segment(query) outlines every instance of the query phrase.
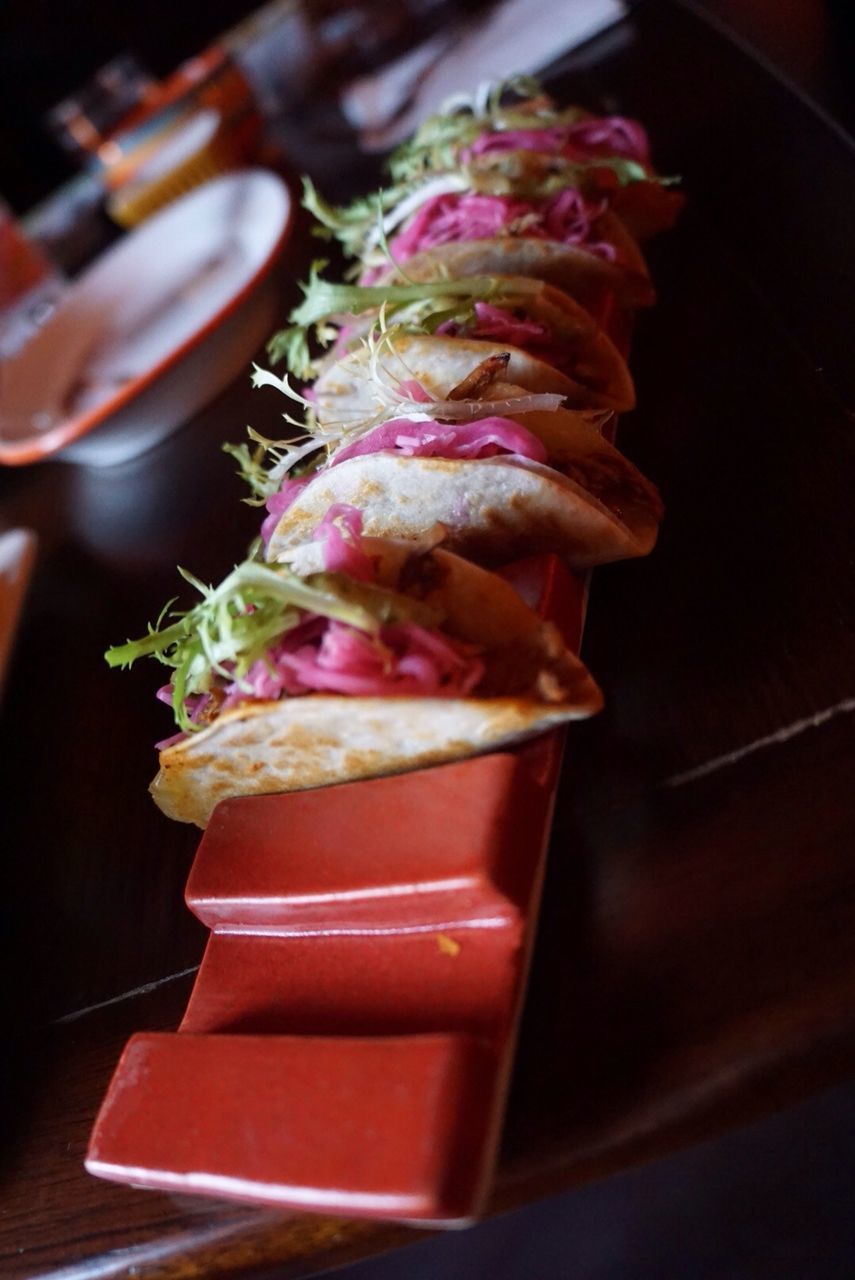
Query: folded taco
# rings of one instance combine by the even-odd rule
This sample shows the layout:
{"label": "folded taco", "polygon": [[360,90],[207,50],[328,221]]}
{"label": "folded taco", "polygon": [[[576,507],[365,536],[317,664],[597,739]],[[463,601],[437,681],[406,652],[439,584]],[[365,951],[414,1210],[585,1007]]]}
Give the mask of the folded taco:
{"label": "folded taco", "polygon": [[[507,197],[470,197],[457,199],[447,226],[461,234],[440,239],[430,234],[417,236],[413,227],[404,242],[390,241],[389,248],[393,261],[377,259],[365,277],[372,282],[395,282],[399,277],[414,282],[435,280],[440,275],[456,278],[475,275],[504,274],[539,279],[566,291],[594,316],[601,317],[610,297],[631,308],[655,303],[655,294],[640,249],[616,216],[606,211],[589,224],[593,233],[595,227],[599,237],[594,243],[587,237],[572,238],[574,232],[548,234],[543,226],[550,210],[545,206],[533,220],[525,208],[517,210]],[[426,210],[426,219],[435,216],[438,223],[444,222],[442,205],[438,203]],[[475,219],[481,211],[489,216]]]}
{"label": "folded taco", "polygon": [[531,84],[495,84],[471,100],[457,100],[428,121],[390,159],[391,184],[376,196],[342,208],[331,207],[307,182],[304,202],[322,224],[324,235],[335,236],[362,265],[364,284],[393,279],[397,273],[410,280],[433,279],[438,248],[449,247],[455,276],[491,271],[535,276],[561,286],[597,315],[609,295],[630,306],[647,305],[655,299],[646,266],[633,231],[646,235],[672,224],[683,201],[652,168],[646,134],[638,123],[621,117],[596,118],[577,108],[558,109]]}
{"label": "folded taco", "polygon": [[314,403],[317,420],[322,426],[347,425],[373,419],[385,409],[388,386],[418,389],[414,392],[426,401],[447,399],[470,379],[474,379],[487,360],[502,360],[504,377],[515,387],[535,393],[554,393],[564,402],[579,408],[631,408],[633,393],[631,381],[609,387],[588,369],[591,381],[600,381],[601,390],[584,389],[560,370],[510,344],[494,341],[394,332],[378,349],[362,348],[334,363],[319,377],[314,386]]}
{"label": "folded taco", "polygon": [[571,568],[583,568],[648,553],[655,543],[663,508],[657,490],[600,434],[590,416],[559,409],[506,416],[490,412],[490,402],[483,403],[478,418],[454,422],[427,416],[389,420],[334,451],[322,469],[285,482],[267,502],[270,513],[264,529],[269,560],[288,558],[289,552],[307,541],[326,509],[336,502],[360,507],[367,536],[420,539],[438,524],[444,529],[444,547],[486,564],[500,564],[515,557],[546,552],[558,554]]}
{"label": "folded taco", "polygon": [[304,578],[284,565],[240,564],[216,589],[201,586],[202,602],[141,639],[107,651],[110,665],[127,665],[148,653],[173,668],[173,679],[160,696],[172,703],[181,734],[161,745],[160,770],[150,789],[166,815],[205,827],[216,803],[228,797],[294,790],[403,771],[490,750],[599,709],[602,695],[585,668],[565,646],[553,625],[543,623],[507,582],[447,552],[361,538],[359,512],[342,506],[327,513],[303,563]]}
{"label": "folded taco", "polygon": [[634,236],[642,239],[672,226],[684,203],[684,196],[674,189],[675,179],[659,177],[654,168],[647,134],[640,122],[620,116],[599,117],[578,107],[557,107],[534,82],[516,86],[513,82],[493,84],[486,92],[426,120],[412,137],[391,155],[388,165],[395,192],[410,194],[422,184],[441,175],[467,175],[469,187],[482,193],[528,195],[547,194],[572,185],[591,198],[603,198]]}
{"label": "folded taco", "polygon": [[[323,278],[315,262],[300,305],[291,313],[289,325],[268,344],[272,360],[285,362],[289,372],[301,378],[320,374],[314,393],[318,419],[323,422],[344,415],[366,417],[376,412],[373,397],[378,374],[420,383],[429,395],[441,398],[487,356],[500,350],[509,352],[508,380],[530,390],[559,392],[571,406],[626,409],[634,405],[634,388],[626,363],[611,340],[584,309],[566,293],[537,279],[497,275],[374,287],[336,284]],[[329,354],[321,360],[312,360],[309,351],[310,334]]]}

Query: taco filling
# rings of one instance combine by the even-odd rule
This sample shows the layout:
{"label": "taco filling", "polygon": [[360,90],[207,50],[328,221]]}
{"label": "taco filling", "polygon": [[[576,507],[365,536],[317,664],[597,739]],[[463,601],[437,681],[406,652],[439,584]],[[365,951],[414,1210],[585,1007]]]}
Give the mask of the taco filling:
{"label": "taco filling", "polygon": [[[545,199],[525,200],[513,196],[447,192],[428,199],[402,230],[389,241],[388,253],[398,266],[424,251],[448,244],[510,236],[576,246],[609,262],[618,262],[619,256],[616,246],[599,234],[597,223],[607,209],[604,201],[588,201],[578,190],[567,188]],[[369,284],[381,277],[389,264],[383,259],[363,272],[362,282]]]}
{"label": "taco filling", "polygon": [[459,635],[459,619],[448,618],[439,588],[448,573],[447,554],[386,545],[361,537],[362,515],[352,506],[339,504],[331,508],[312,534],[317,570],[304,579],[285,565],[266,565],[250,560],[237,567],[218,587],[208,588],[183,574],[202,594],[202,601],[164,627],[159,624],[143,638],[108,650],[106,657],[110,666],[129,666],[141,656],[150,655],[173,669],[173,678],[156,695],[172,706],[180,733],[156,745],[164,750],[207,728],[227,712],[318,692],[364,697],[464,698],[471,696],[531,696],[560,703],[566,691],[552,678],[541,685],[539,674],[524,662],[508,661],[515,645],[485,645]]}
{"label": "taco filling", "polygon": [[107,662],[117,667],[149,654],[173,669],[172,679],[159,695],[171,703],[181,732],[160,744],[160,768],[150,790],[166,815],[204,827],[217,803],[226,798],[293,790],[407,770],[487,751],[599,710],[603,697],[584,666],[566,647],[554,625],[542,622],[507,582],[443,550],[362,538],[360,512],[342,504],[329,511],[315,531],[301,575],[285,564],[267,565],[251,560],[237,567],[218,587],[208,588],[188,577],[203,595],[196,607],[160,620],[146,637],[108,651]]}
{"label": "taco filling", "polygon": [[423,538],[439,525],[448,548],[487,563],[501,563],[516,554],[555,552],[576,568],[647,553],[653,546],[663,507],[657,491],[582,415],[554,413],[529,415],[550,445],[521,422],[497,416],[466,423],[401,418],[384,423],[333,453],[324,467],[311,474],[285,481],[268,499],[262,535],[268,558],[287,560],[306,537],[321,511],[334,502],[352,503],[362,508],[366,530],[372,535],[399,538]]}
{"label": "taco filling", "polygon": [[[472,423],[439,422],[435,419],[415,420],[407,418],[395,419],[382,424],[335,451],[325,466],[325,471],[354,458],[390,452],[402,457],[434,457],[448,459],[482,459],[504,454],[546,463],[547,451],[538,438],[511,419],[495,416]],[[261,540],[267,548],[282,515],[288,510],[299,494],[320,473],[312,472],[296,478],[283,480],[279,489],[265,499],[268,515],[261,525]]]}
{"label": "taco filling", "polygon": [[594,347],[598,350],[604,377],[620,357],[594,320],[570,296],[540,280],[503,275],[479,276],[376,286],[339,284],[326,280],[321,274],[325,262],[314,262],[308,282],[303,285],[304,299],[289,315],[289,326],[275,335],[268,345],[273,362],[284,361],[289,372],[302,379],[316,375],[324,362],[311,359],[309,337],[338,359],[352,349],[372,326],[413,334],[462,337],[511,344],[578,378],[577,366]]}

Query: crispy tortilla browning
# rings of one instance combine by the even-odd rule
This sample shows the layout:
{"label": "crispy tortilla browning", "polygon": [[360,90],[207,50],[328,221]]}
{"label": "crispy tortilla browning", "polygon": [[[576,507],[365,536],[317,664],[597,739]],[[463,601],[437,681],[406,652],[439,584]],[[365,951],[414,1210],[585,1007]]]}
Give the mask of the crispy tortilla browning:
{"label": "crispy tortilla browning", "polygon": [[[616,215],[606,212],[597,222],[598,239],[611,241],[621,261],[610,261],[578,246],[520,236],[503,236],[490,239],[454,242],[423,251],[406,260],[401,269],[401,276],[411,281],[429,281],[444,275],[457,279],[465,276],[498,274],[524,276],[545,281],[566,291],[583,306],[596,314],[605,296],[612,293],[626,306],[650,306],[655,300],[655,294],[642,253],[636,242]],[[390,266],[383,279],[391,282],[397,278],[394,266]]]}
{"label": "crispy tortilla browning", "polygon": [[417,698],[364,698],[357,700],[339,696],[310,695],[226,713],[213,727],[161,753],[160,771],[150,788],[155,801],[167,816],[205,828],[215,805],[224,798],[312,788],[353,780],[403,772],[487,752],[599,710],[600,702],[592,682],[576,703],[538,703],[530,698],[453,699]]}
{"label": "crispy tortilla browning", "polygon": [[[371,537],[419,539],[438,524],[445,528],[444,546],[484,564],[499,564],[524,555],[552,552],[577,569],[647,554],[655,544],[663,509],[657,489],[598,431],[588,417],[572,410],[557,411],[517,413],[513,417],[546,445],[550,466],[501,454],[491,458],[458,460],[435,457],[409,457],[388,452],[359,456],[319,471],[283,514],[269,542],[268,558],[275,561],[291,548],[307,542],[327,508],[337,501],[353,505],[362,511],[364,532]],[[493,389],[499,395],[517,395],[520,389],[504,384]]]}
{"label": "crispy tortilla browning", "polygon": [[626,410],[635,406],[635,390],[625,362],[608,337],[579,309],[586,322],[582,326],[562,308],[560,290],[551,290],[538,309],[554,335],[555,344],[566,356],[566,372],[529,352],[500,341],[402,332],[393,334],[374,357],[363,347],[326,364],[315,385],[317,416],[322,425],[356,422],[374,417],[387,403],[375,379],[380,376],[387,388],[415,381],[432,397],[441,401],[452,393],[461,398],[460,386],[475,377],[488,359],[502,359],[504,380],[530,392],[552,392],[560,394],[569,406],[579,408]]}
{"label": "crispy tortilla browning", "polygon": [[443,613],[445,634],[482,646],[485,672],[475,695],[464,697],[351,697],[334,694],[309,694],[268,702],[247,702],[220,715],[208,728],[162,750],[159,771],[150,789],[158,805],[168,816],[204,827],[216,803],[227,797],[304,789],[409,770],[492,750],[570,720],[590,715],[600,709],[603,696],[583,664],[567,649],[553,625],[541,621],[504,580],[439,549],[426,555],[432,571],[414,577],[407,590]]}
{"label": "crispy tortilla browning", "polygon": [[[426,389],[443,398],[451,391],[454,373],[461,372],[461,382],[475,375],[479,359],[504,360],[503,379],[533,391],[559,391],[571,406],[624,410],[634,407],[636,393],[624,358],[594,318],[568,292],[542,281],[533,286],[532,279],[491,273],[500,283],[506,301],[499,303],[516,317],[542,324],[550,337],[542,350],[525,351],[496,339],[400,332],[390,336],[380,367],[388,367],[393,378],[424,378]],[[323,364],[318,386],[322,401],[329,394],[352,395],[352,381],[364,381],[362,370],[367,355],[358,352],[348,357],[329,357]],[[352,342],[366,335],[376,317],[370,312],[348,324]],[[467,396],[478,396],[477,389],[467,388]],[[322,416],[328,407],[322,403]]]}
{"label": "crispy tortilla browning", "polygon": [[366,536],[415,539],[425,535],[437,522],[446,528],[445,547],[484,564],[500,564],[512,558],[547,552],[558,554],[571,567],[579,569],[649,553],[657,538],[659,505],[643,492],[623,498],[620,486],[604,487],[599,497],[578,481],[541,464],[516,462],[499,457],[482,460],[453,460],[377,454],[355,458],[322,473],[294,499],[271,538],[268,555],[273,560],[294,546],[308,541],[324,512],[336,501],[361,508]]}

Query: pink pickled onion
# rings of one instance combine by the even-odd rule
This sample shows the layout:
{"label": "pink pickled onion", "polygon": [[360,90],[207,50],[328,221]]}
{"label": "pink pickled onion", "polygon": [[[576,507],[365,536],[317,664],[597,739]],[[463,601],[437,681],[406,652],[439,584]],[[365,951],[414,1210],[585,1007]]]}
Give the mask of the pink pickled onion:
{"label": "pink pickled onion", "polygon": [[475,302],[476,323],[467,330],[469,336],[486,339],[492,338],[500,342],[509,342],[524,349],[528,343],[546,340],[550,336],[545,325],[530,318],[519,319],[511,312],[485,302]]}
{"label": "pink pickled onion", "polygon": [[568,129],[568,142],[599,156],[615,155],[635,160],[644,164],[649,163],[650,157],[649,144],[646,131],[637,121],[625,117],[611,116],[579,121]]}
{"label": "pink pickled onion", "polygon": [[540,153],[560,153],[567,140],[567,129],[563,126],[553,126],[537,129],[523,129],[500,131],[490,131],[481,135],[468,147],[461,152],[461,158],[465,163],[471,156],[492,152],[514,150],[525,150]]}
{"label": "pink pickled onion", "polygon": [[419,403],[430,403],[431,399],[430,395],[420,383],[414,379],[410,379],[400,382],[400,389],[405,393],[413,400]]}
{"label": "pink pickled onion", "polygon": [[394,451],[404,456],[430,456],[446,458],[484,458],[503,452],[525,457],[538,462],[547,462],[547,452],[541,441],[529,431],[510,419],[494,416],[468,423],[448,424],[433,420],[415,421],[405,418],[392,420],[374,428],[352,444],[338,451],[329,462],[331,467],[355,457],[386,451]]}
{"label": "pink pickled onion", "polygon": [[323,556],[325,569],[329,572],[339,572],[361,581],[373,581],[374,569],[370,560],[361,549],[362,514],[358,509],[348,504],[338,503],[331,506],[313,532],[313,540],[323,543]]}
{"label": "pink pickled onion", "polygon": [[[410,622],[383,624],[376,637],[339,621],[308,613],[298,625],[282,635],[241,677],[229,680],[217,693],[196,694],[186,698],[185,707],[192,722],[200,725],[211,712],[218,714],[251,701],[269,701],[316,691],[359,696],[413,695],[431,697],[467,696],[476,687],[485,670],[477,648]],[[326,541],[325,552],[327,569],[342,568],[354,578],[360,575],[353,570],[366,566],[373,577],[370,562],[361,550],[361,515],[357,509],[342,503],[332,506],[314,533]],[[162,750],[182,740],[188,735],[180,733],[155,744]],[[172,703],[172,685],[159,689],[157,696],[163,702]]]}
{"label": "pink pickled onion", "polygon": [[430,198],[389,245],[391,255],[397,262],[404,262],[417,253],[446,243],[495,238],[502,235],[518,235],[528,238],[547,239],[569,244],[582,245],[590,252],[610,260],[616,258],[615,249],[611,244],[593,239],[594,224],[606,206],[601,202],[589,204],[579,192],[567,189],[545,200],[533,202],[501,196],[447,193]]}
{"label": "pink pickled onion", "polygon": [[275,700],[282,696],[321,691],[358,696],[414,695],[447,697],[468,695],[482,677],[485,666],[472,647],[411,623],[385,624],[376,638],[338,621],[315,618],[283,636],[263,658],[255,662],[243,679],[227,685],[221,711],[251,700]]}
{"label": "pink pickled onion", "polygon": [[[543,226],[549,238],[564,243],[583,244],[591,234],[592,220],[605,211],[605,201],[591,206],[578,191],[567,187],[545,203],[542,213]],[[588,249],[609,260],[614,260],[616,256],[614,247],[609,243],[596,244],[585,244]]]}
{"label": "pink pickled onion", "polygon": [[266,548],[281,517],[295,499],[300,490],[306,486],[313,477],[308,475],[293,479],[284,479],[278,491],[267,498],[265,506],[269,514],[262,522],[260,533],[263,543]]}
{"label": "pink pickled onion", "polygon": [[645,130],[637,121],[617,116],[580,120],[574,124],[549,126],[541,128],[485,132],[460,154],[465,163],[471,156],[500,151],[521,150],[544,154],[563,154],[572,159],[619,157],[633,159],[641,163],[649,163],[649,144]]}
{"label": "pink pickled onion", "polygon": [[574,377],[577,372],[577,356],[571,347],[555,339],[546,325],[529,317],[519,316],[512,310],[478,301],[475,305],[476,318],[472,323],[462,325],[453,321],[446,322],[436,330],[438,335],[486,340],[515,346],[529,353]]}

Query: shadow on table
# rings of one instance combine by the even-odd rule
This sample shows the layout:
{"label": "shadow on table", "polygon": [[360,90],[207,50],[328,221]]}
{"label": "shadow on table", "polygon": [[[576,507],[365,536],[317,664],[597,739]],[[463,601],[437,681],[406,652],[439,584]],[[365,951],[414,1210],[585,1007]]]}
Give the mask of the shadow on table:
{"label": "shadow on table", "polygon": [[855,1085],[849,1084],[784,1113],[662,1161],[497,1218],[462,1233],[437,1236],[386,1257],[336,1270],[336,1280],[537,1280],[769,1280],[849,1280],[855,1273],[855,1216],[852,1211],[852,1187],[855,1180]]}

